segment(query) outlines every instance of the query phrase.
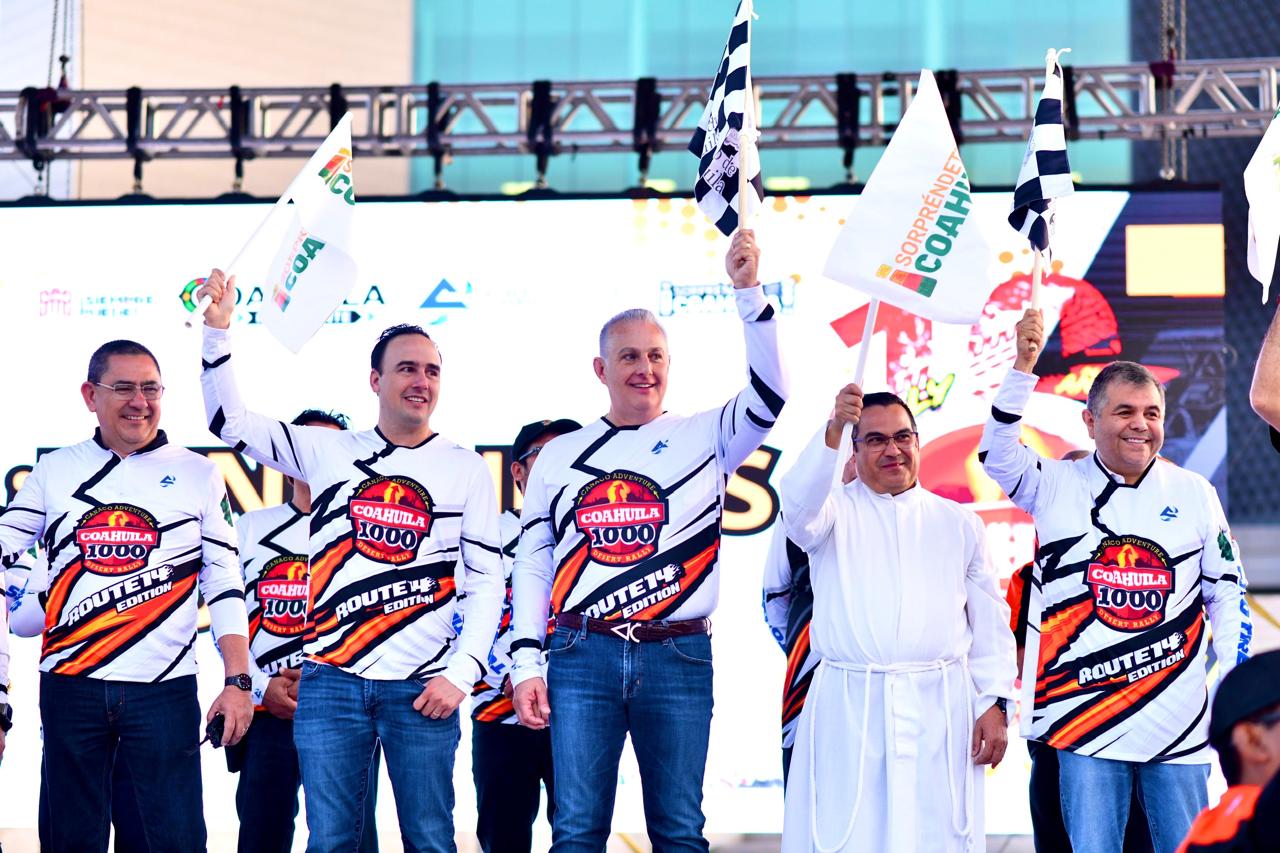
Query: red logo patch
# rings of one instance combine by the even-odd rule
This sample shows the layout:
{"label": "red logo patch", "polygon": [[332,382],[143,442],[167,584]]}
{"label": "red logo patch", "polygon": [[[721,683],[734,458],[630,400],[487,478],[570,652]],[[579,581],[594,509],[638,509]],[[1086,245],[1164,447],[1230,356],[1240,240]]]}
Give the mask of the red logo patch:
{"label": "red logo patch", "polygon": [[574,509],[574,517],[578,530],[589,537],[591,558],[597,562],[610,565],[630,565],[655,553],[660,530],[668,520],[668,505],[654,481],[631,472],[617,471],[592,481],[580,490]]}
{"label": "red logo patch", "polygon": [[1086,571],[1086,582],[1094,595],[1095,611],[1102,622],[1118,630],[1131,632],[1144,631],[1164,621],[1167,600],[1173,588],[1173,572],[1168,568],[1168,556],[1159,545],[1140,537],[1126,536],[1102,540]]}
{"label": "red logo patch", "polygon": [[358,551],[373,560],[394,565],[402,565],[415,559],[420,543],[429,536],[432,523],[433,502],[427,490],[414,480],[404,477],[377,476],[362,482],[349,502],[348,511],[355,535],[354,545]]}
{"label": "red logo patch", "polygon": [[255,587],[256,597],[262,608],[262,628],[272,635],[289,637],[301,634],[305,629],[309,590],[309,565],[306,557],[294,555],[276,557],[267,563]]}
{"label": "red logo patch", "polygon": [[81,518],[74,531],[75,540],[80,549],[84,564],[91,572],[108,575],[120,575],[134,571],[147,565],[151,553],[160,543],[160,534],[154,517],[143,509],[127,504],[112,504],[90,510]]}

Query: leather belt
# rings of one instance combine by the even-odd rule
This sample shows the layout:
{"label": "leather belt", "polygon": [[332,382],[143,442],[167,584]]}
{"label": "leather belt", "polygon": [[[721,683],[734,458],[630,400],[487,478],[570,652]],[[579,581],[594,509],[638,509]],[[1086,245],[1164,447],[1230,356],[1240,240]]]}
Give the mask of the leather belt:
{"label": "leather belt", "polygon": [[567,612],[556,615],[556,626],[574,630],[585,628],[589,633],[610,635],[634,643],[660,641],[675,637],[710,633],[710,620],[706,618],[676,621],[618,621],[602,620]]}

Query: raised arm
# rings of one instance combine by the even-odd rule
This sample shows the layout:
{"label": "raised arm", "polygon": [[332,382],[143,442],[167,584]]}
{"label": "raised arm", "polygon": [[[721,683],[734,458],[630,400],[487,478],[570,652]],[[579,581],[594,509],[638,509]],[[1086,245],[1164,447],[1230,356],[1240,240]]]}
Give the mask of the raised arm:
{"label": "raised arm", "polygon": [[860,419],[862,408],[862,392],[858,385],[851,383],[840,390],[836,397],[832,415],[801,453],[791,470],[783,477],[781,485],[782,516],[787,537],[803,550],[810,551],[826,539],[834,523],[835,507],[832,498],[832,481],[841,431],[846,423],[856,425]]}
{"label": "raised arm", "polygon": [[316,427],[294,426],[247,410],[240,396],[232,364],[229,329],[235,301],[234,275],[228,282],[216,268],[197,292],[196,299],[209,295],[214,301],[206,312],[203,339],[201,382],[209,430],[238,451],[289,476],[308,481],[307,470],[316,460],[317,446],[337,435],[337,431]]}
{"label": "raised arm", "polygon": [[1043,464],[1042,457],[1022,444],[1020,438],[1024,410],[1038,379],[1032,372],[1042,348],[1044,332],[1042,313],[1036,309],[1028,309],[1017,325],[1017,355],[1013,368],[1006,377],[997,394],[980,442],[979,457],[985,471],[1017,506],[1028,512],[1033,512],[1040,487]]}
{"label": "raised arm", "polygon": [[779,355],[775,311],[764,296],[757,277],[760,252],[754,241],[754,232],[746,228],[736,233],[726,256],[726,269],[734,285],[736,306],[744,326],[748,371],[748,384],[721,409],[718,422],[717,453],[726,471],[733,471],[764,441],[782,409],[788,393],[787,379]]}
{"label": "raised arm", "polygon": [[1280,308],[1275,313],[1271,324],[1262,345],[1256,365],[1250,392],[1250,400],[1255,412],[1267,422],[1273,430],[1280,430]]}

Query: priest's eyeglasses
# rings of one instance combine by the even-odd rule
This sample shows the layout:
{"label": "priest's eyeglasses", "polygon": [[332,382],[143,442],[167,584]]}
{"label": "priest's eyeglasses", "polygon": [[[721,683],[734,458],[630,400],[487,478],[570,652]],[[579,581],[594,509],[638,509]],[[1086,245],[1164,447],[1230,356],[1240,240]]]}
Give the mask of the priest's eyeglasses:
{"label": "priest's eyeglasses", "polygon": [[99,382],[93,382],[96,386],[110,390],[118,400],[132,400],[140,391],[145,401],[153,401],[159,399],[164,391],[164,386],[158,383],[150,382],[140,384],[129,382],[120,382],[112,384],[107,384]]}
{"label": "priest's eyeglasses", "polygon": [[890,436],[878,433],[869,433],[862,437],[853,439],[855,444],[861,443],[865,449],[875,452],[885,451],[891,441],[902,449],[910,449],[919,433],[913,430],[902,430]]}

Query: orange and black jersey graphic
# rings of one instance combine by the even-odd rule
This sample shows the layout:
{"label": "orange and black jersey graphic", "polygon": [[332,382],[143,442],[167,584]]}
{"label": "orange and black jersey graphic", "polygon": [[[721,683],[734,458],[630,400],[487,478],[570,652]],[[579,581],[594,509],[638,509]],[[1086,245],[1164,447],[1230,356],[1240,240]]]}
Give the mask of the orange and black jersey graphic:
{"label": "orange and black jersey graphic", "polygon": [[617,426],[604,417],[577,431],[553,439],[542,450],[527,487],[522,515],[524,527],[515,567],[515,649],[542,647],[548,601],[553,613],[570,612],[608,621],[687,620],[710,616],[717,601],[720,524],[727,481],[740,464],[764,440],[782,408],[786,392],[778,354],[773,310],[756,287],[735,291],[746,337],[749,380],[745,388],[722,406],[688,418],[666,413],[641,426]]}
{"label": "orange and black jersey graphic", "polygon": [[287,503],[241,515],[236,522],[249,623],[249,638],[254,702],[260,704],[269,679],[283,668],[300,669],[303,660],[309,596],[309,516]]}
{"label": "orange and black jersey graphic", "polygon": [[1234,785],[1224,793],[1217,805],[1202,812],[1193,823],[1190,833],[1178,849],[1178,853],[1272,853],[1280,848],[1280,775],[1276,775],[1265,787],[1250,785]]}
{"label": "orange and black jersey graphic", "polygon": [[248,633],[233,529],[221,474],[210,461],[183,448],[171,446],[162,431],[150,445],[122,459],[101,444],[99,437],[42,456],[9,506],[0,515],[0,557],[8,567],[36,540],[48,554],[49,588],[40,596],[45,615],[41,671],[125,681],[157,681],[194,673],[198,590],[209,604],[215,635]]}
{"label": "orange and black jersey graphic", "polygon": [[1027,628],[1022,700],[1024,734],[1058,748],[1113,760],[1208,763],[1208,672],[1210,640],[1222,674],[1249,655],[1251,632],[1243,569],[1215,491],[1203,477],[1157,457],[1131,486],[1105,468],[1096,454],[1074,462],[1045,460],[1019,443],[1021,416],[1036,378],[1013,370],[999,391],[979,449],[985,468],[1016,505],[1033,515],[1039,544],[1026,598]]}
{"label": "orange and black jersey graphic", "polygon": [[787,663],[783,685],[781,724],[783,749],[793,747],[798,722],[818,660],[810,648],[809,631],[813,613],[813,592],[809,574],[810,564],[808,555],[785,535],[785,529],[780,519],[775,523],[764,571],[763,605],[766,623],[786,655]]}
{"label": "orange and black jersey graphic", "polygon": [[395,446],[377,429],[356,432],[290,425],[245,410],[235,385],[228,332],[205,327],[202,381],[210,429],[223,440],[262,463],[309,483],[312,495],[309,544],[310,578],[305,652],[309,658],[370,679],[420,679],[443,675],[466,693],[483,672],[501,606],[502,572],[495,497],[489,470],[480,456],[435,433],[416,447]]}
{"label": "orange and black jersey graphic", "polygon": [[510,648],[513,637],[510,629],[512,620],[511,599],[511,573],[521,530],[519,513],[507,509],[499,518],[505,586],[506,591],[500,620],[487,661],[487,672],[474,686],[472,693],[472,716],[475,721],[518,725],[512,700],[503,693],[502,686],[511,668]]}

